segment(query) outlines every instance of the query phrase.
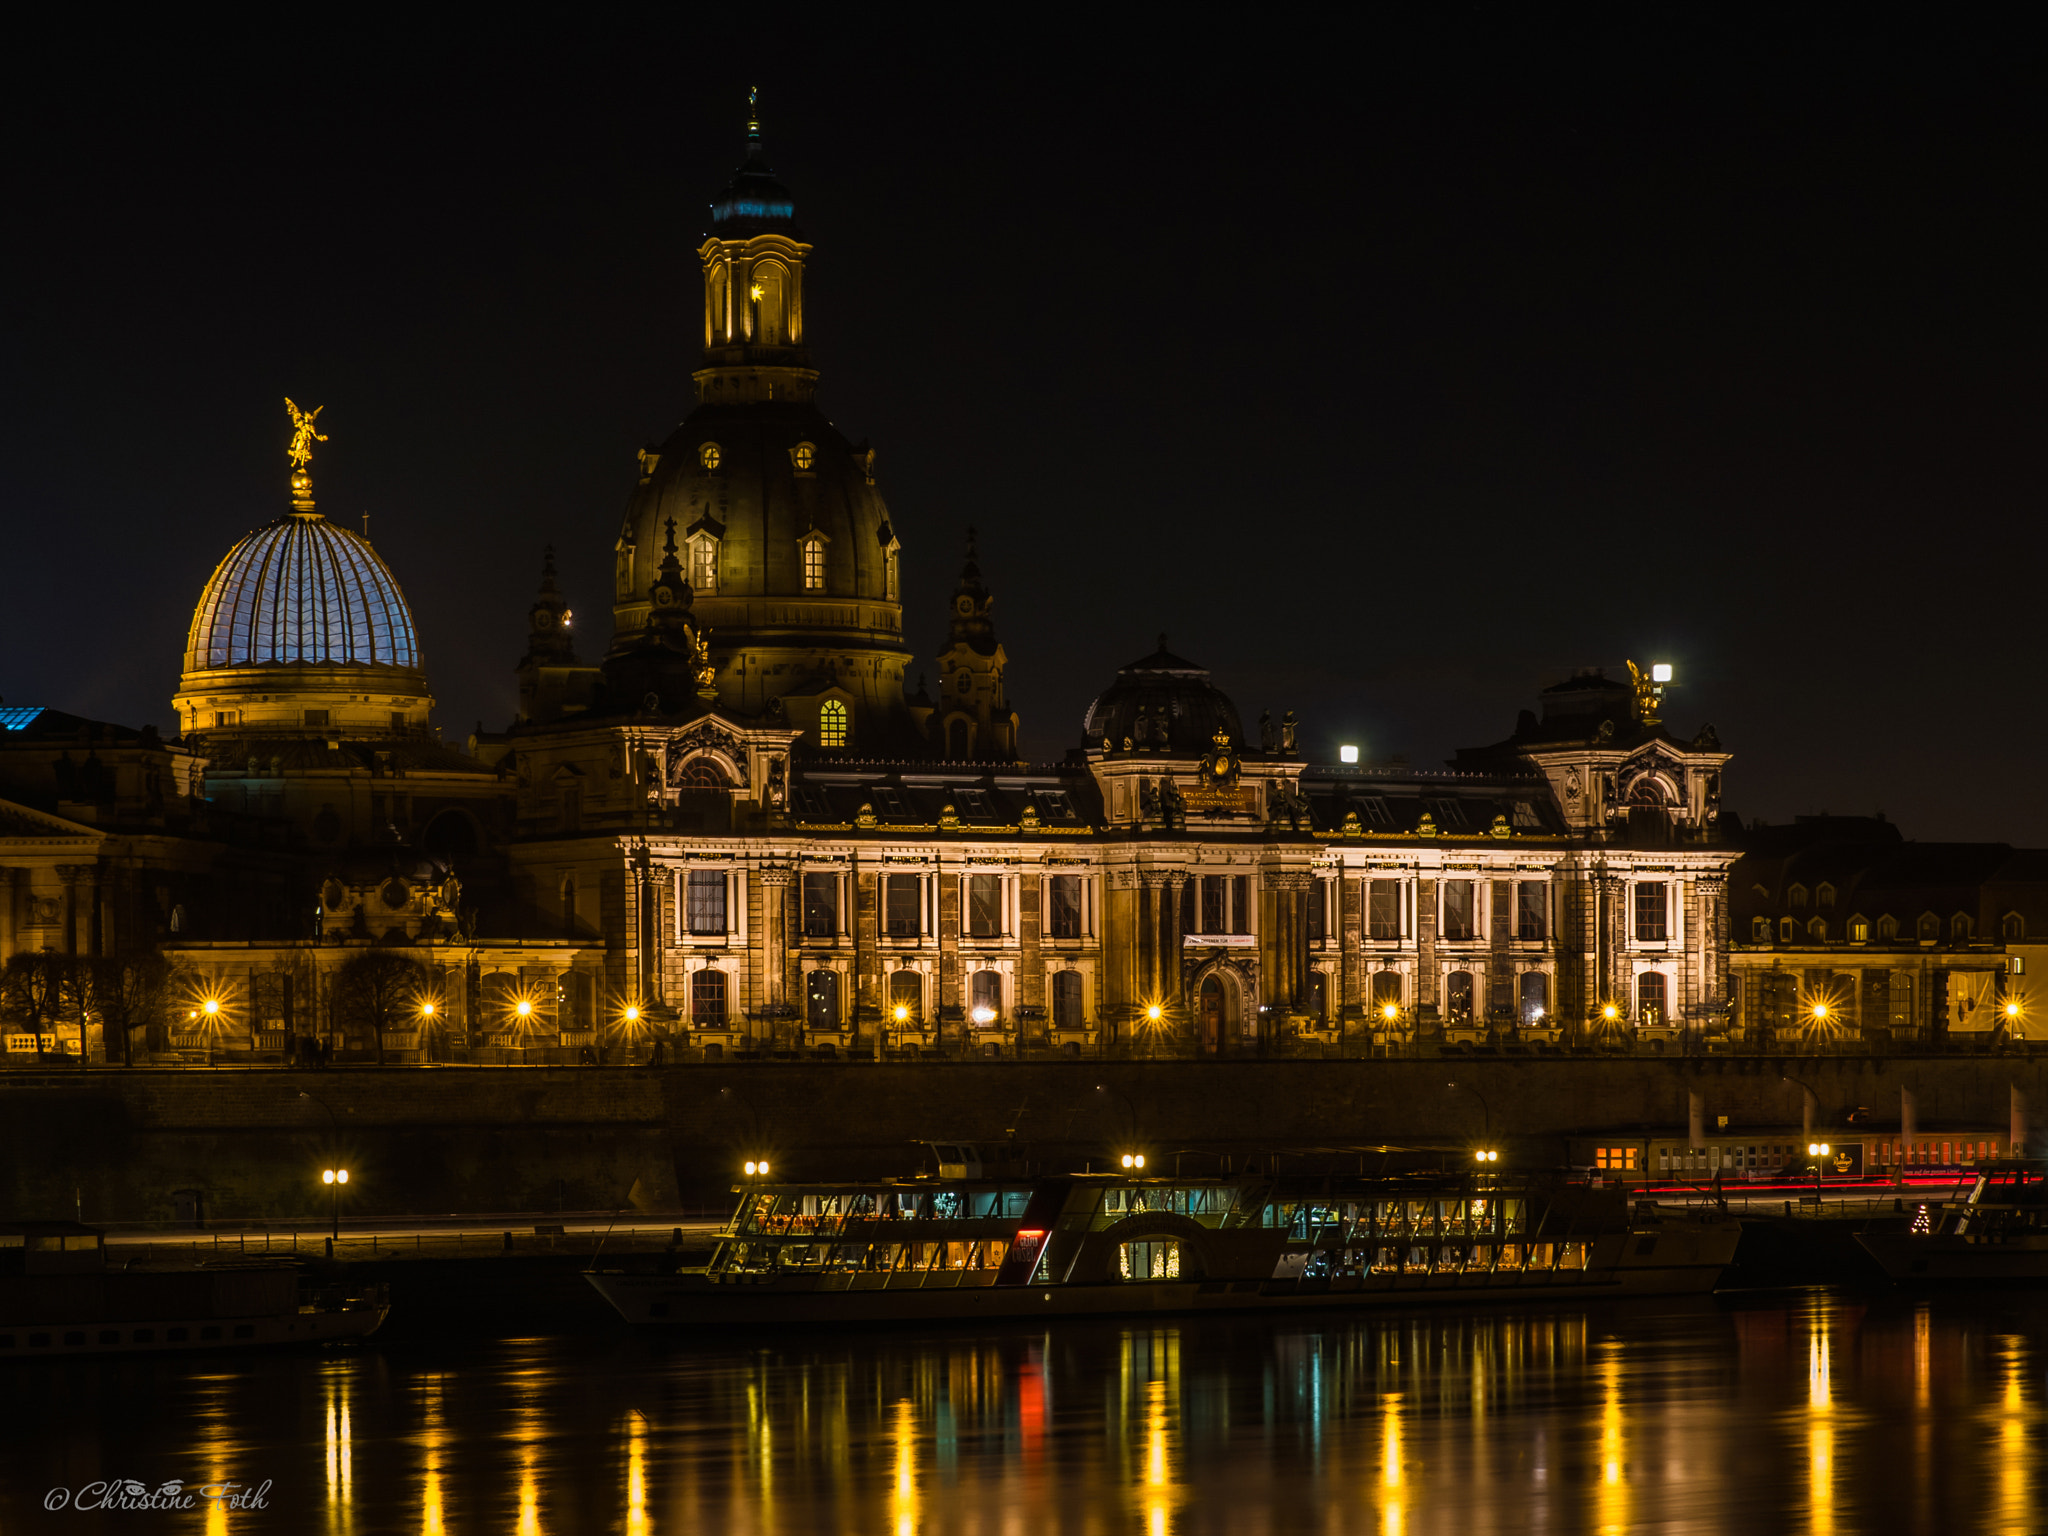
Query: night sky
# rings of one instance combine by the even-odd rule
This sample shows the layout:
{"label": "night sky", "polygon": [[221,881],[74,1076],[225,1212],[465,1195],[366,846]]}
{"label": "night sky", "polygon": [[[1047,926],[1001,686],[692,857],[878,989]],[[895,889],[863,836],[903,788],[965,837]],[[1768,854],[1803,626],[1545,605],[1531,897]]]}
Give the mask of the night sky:
{"label": "night sky", "polygon": [[700,347],[697,244],[740,147],[745,86],[760,84],[767,145],[812,243],[806,318],[827,415],[879,449],[878,479],[903,540],[909,638],[931,671],[967,524],[975,524],[1030,753],[1054,758],[1076,743],[1088,698],[1157,639],[1212,668],[1246,715],[1296,708],[1315,756],[1347,741],[1424,766],[1507,733],[1540,688],[1579,666],[1672,661],[1676,728],[1712,721],[1734,754],[1727,799],[1746,818],[1885,810],[1910,836],[2048,842],[2042,623],[2044,39],[1831,11],[1808,32],[1758,18],[1747,31],[1664,17],[1629,31],[1464,10],[1437,24],[1340,21],[1338,11],[1163,11],[1125,32],[1070,12],[949,12],[932,25],[802,23],[720,32],[677,7],[358,28],[344,13],[281,9],[225,32],[93,30],[15,39],[11,53],[0,507],[17,636],[0,668],[4,699],[167,728],[187,622],[207,575],[240,535],[287,510],[284,396],[325,408],[314,478],[323,512],[371,532],[414,606],[445,736],[507,724],[542,544],[554,541],[590,660],[607,642],[610,553],[640,448],[685,415]]}

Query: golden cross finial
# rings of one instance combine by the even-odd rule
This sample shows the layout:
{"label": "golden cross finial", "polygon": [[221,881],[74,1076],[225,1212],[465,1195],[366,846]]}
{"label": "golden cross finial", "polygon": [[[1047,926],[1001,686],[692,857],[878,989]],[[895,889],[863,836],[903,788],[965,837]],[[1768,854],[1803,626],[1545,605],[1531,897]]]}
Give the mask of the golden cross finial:
{"label": "golden cross finial", "polygon": [[758,110],[758,86],[750,86],[748,93],[748,118],[747,129],[750,137],[758,137],[760,130]]}
{"label": "golden cross finial", "polygon": [[325,407],[317,407],[310,413],[302,412],[290,398],[286,396],[285,403],[295,425],[287,456],[295,471],[303,471],[310,462],[312,454],[311,443],[327,441],[327,436],[317,431],[316,418]]}

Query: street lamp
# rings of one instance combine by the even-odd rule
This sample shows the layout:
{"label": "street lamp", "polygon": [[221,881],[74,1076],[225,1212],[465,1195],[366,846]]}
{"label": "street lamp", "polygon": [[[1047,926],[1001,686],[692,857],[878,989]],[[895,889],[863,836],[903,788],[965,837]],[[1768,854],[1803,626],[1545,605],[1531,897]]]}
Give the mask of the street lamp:
{"label": "street lamp", "polygon": [[331,1224],[332,1240],[338,1240],[338,1199],[340,1187],[348,1183],[349,1173],[346,1168],[330,1168],[323,1170],[323,1182],[330,1188]]}
{"label": "street lamp", "polygon": [[1821,1205],[1825,1163],[1831,1152],[1831,1144],[1824,1142],[1810,1142],[1807,1148],[1808,1155],[1812,1159],[1816,1182],[1815,1202],[1817,1216]]}

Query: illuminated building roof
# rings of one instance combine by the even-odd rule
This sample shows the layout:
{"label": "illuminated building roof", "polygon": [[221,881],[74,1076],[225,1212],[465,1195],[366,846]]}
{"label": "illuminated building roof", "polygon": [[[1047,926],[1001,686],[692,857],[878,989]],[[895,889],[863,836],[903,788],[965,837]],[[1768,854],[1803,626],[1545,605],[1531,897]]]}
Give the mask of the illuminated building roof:
{"label": "illuminated building roof", "polygon": [[194,615],[185,661],[186,672],[269,664],[358,665],[418,669],[420,657],[412,616],[394,578],[367,541],[316,514],[294,512],[248,535],[226,556],[209,582]]}
{"label": "illuminated building roof", "polygon": [[[1232,742],[1242,745],[1244,738],[1235,704],[1213,682],[1207,669],[1168,651],[1162,634],[1158,651],[1120,668],[1116,680],[1090,704],[1083,723],[1084,742],[1094,746],[1106,738],[1119,745],[1128,736],[1190,756],[1209,750],[1215,731],[1224,731]],[[1147,717],[1147,730],[1164,721],[1167,739],[1155,743],[1145,738],[1138,725],[1141,714]]]}
{"label": "illuminated building roof", "polygon": [[15,707],[0,707],[0,729],[11,731],[25,730],[44,712],[43,706],[29,706]]}

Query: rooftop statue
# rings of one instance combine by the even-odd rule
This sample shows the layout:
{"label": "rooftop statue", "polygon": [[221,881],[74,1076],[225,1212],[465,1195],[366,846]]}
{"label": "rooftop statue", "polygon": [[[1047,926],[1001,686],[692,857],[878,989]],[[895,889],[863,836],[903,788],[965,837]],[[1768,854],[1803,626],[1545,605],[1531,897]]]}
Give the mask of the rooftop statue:
{"label": "rooftop statue", "polygon": [[318,432],[315,421],[324,407],[317,407],[310,413],[301,411],[290,398],[286,396],[285,403],[294,423],[294,429],[288,453],[289,460],[295,471],[303,471],[312,457],[311,443],[328,441],[326,435]]}

